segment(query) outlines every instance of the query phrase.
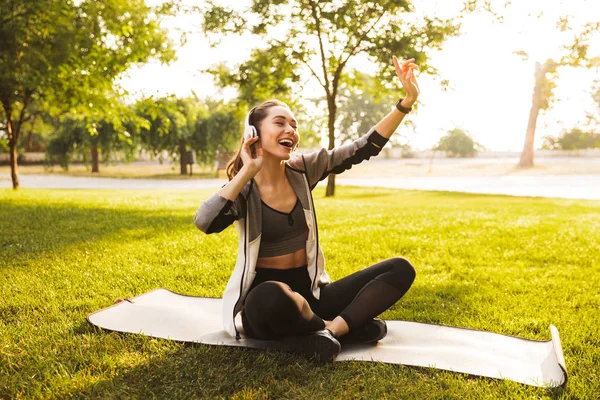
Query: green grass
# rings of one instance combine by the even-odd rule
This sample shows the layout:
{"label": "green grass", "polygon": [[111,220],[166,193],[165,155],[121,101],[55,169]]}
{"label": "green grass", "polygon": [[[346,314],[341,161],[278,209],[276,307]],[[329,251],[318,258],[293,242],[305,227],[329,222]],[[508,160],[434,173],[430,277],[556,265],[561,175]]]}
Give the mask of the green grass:
{"label": "green grass", "polygon": [[105,332],[88,324],[85,315],[112,304],[117,297],[132,297],[159,287],[190,295],[220,297],[235,262],[237,238],[233,226],[220,234],[206,235],[196,229],[191,220],[196,209],[213,191],[176,191],[0,190],[0,398],[283,398],[596,398],[600,392],[600,245],[600,202],[526,198],[338,187],[335,198],[324,198],[324,187],[314,190],[322,245],[328,271],[334,280],[394,255],[407,257],[417,268],[417,279],[408,294],[382,316],[387,319],[398,319],[473,328],[538,340],[550,340],[549,323],[559,328],[570,379],[564,390],[535,388],[513,382],[475,377],[432,369],[363,362],[342,362],[319,366],[292,355],[233,348],[183,344],[134,335]]}

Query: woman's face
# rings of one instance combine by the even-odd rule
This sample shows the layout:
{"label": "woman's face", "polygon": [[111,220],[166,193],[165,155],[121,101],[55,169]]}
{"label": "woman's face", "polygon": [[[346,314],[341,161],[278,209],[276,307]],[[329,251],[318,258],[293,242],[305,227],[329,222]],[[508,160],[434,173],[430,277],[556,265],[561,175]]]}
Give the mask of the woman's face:
{"label": "woman's face", "polygon": [[274,106],[269,109],[265,118],[259,125],[260,137],[260,144],[263,150],[263,154],[266,152],[278,158],[285,159],[289,159],[291,153],[296,146],[299,140],[299,136],[297,122],[292,113],[288,108],[281,106]]}

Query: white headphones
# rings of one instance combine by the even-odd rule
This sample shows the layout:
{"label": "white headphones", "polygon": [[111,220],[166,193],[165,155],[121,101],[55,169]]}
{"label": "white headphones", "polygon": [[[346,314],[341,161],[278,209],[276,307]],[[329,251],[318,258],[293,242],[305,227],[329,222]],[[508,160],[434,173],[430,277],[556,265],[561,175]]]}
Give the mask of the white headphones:
{"label": "white headphones", "polygon": [[258,132],[255,126],[251,125],[250,126],[249,120],[252,113],[256,108],[257,107],[253,107],[248,113],[245,119],[244,127],[245,129],[244,134],[245,138],[253,138],[258,136]]}

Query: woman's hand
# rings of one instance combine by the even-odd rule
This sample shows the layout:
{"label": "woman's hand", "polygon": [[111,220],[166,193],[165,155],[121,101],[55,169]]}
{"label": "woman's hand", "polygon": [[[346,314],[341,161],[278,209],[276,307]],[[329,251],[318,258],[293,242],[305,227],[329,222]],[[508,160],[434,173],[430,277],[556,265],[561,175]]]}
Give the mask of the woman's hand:
{"label": "woman's hand", "polygon": [[[245,139],[241,149],[240,156],[243,163],[243,167],[251,177],[254,177],[262,167],[263,161],[263,151],[259,141],[259,136],[252,138],[247,138]],[[256,152],[256,157],[252,157],[251,147],[253,144]]]}
{"label": "woman's hand", "polygon": [[418,69],[418,65],[414,63],[415,59],[413,58],[399,62],[395,55],[393,56],[393,61],[395,68],[396,73],[402,84],[402,85],[406,92],[406,99],[405,101],[411,105],[416,101],[420,92],[413,70]]}

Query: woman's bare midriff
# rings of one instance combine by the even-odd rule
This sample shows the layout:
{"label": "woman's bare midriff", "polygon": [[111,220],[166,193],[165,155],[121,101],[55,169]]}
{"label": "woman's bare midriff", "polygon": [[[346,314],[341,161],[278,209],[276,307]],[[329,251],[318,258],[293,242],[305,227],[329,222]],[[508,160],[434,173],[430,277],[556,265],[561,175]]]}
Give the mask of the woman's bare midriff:
{"label": "woman's bare midriff", "polygon": [[261,257],[257,259],[256,269],[257,268],[284,269],[289,269],[303,266],[307,264],[306,251],[305,247],[293,253],[283,255],[279,256],[269,257]]}

